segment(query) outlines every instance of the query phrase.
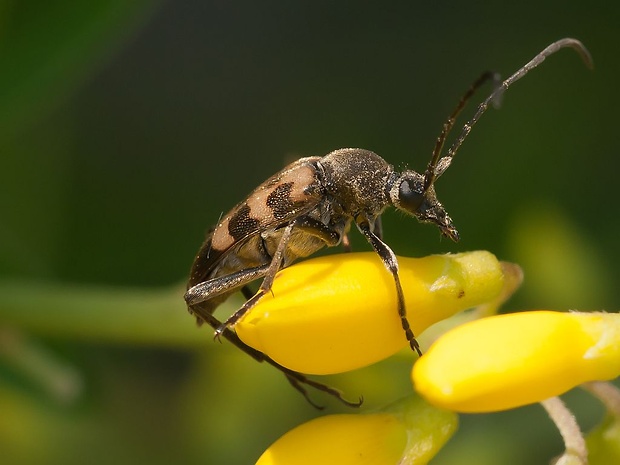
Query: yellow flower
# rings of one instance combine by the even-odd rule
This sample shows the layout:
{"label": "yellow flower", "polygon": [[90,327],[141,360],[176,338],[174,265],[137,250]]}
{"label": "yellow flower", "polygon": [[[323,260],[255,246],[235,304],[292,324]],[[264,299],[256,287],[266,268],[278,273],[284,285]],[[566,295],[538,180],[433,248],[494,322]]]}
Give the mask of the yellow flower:
{"label": "yellow flower", "polygon": [[[397,311],[395,284],[392,277],[375,253],[344,254],[308,260],[283,270],[276,276],[271,295],[266,295],[235,327],[238,335],[245,343],[265,353],[282,365],[297,371],[314,374],[338,373],[362,367],[386,358],[406,346],[406,340]],[[399,257],[400,277],[405,296],[408,319],[416,336],[434,323],[461,311],[496,299],[502,291],[504,279],[501,265],[490,252],[471,252],[460,254],[431,256],[417,259]]]}
{"label": "yellow flower", "polygon": [[410,465],[424,465],[431,459],[452,435],[456,429],[458,420],[456,414],[430,406],[416,395],[397,402],[380,412],[365,414],[344,414],[323,416],[303,424],[288,432],[267,449],[259,459],[255,465],[395,465],[400,463]]}
{"label": "yellow flower", "polygon": [[417,391],[434,405],[460,412],[484,412],[502,410],[537,402],[561,394],[582,383],[594,380],[610,380],[620,375],[620,315],[603,313],[566,313],[547,311],[528,312],[490,317],[457,327],[442,336],[415,365],[412,372],[412,380]]}

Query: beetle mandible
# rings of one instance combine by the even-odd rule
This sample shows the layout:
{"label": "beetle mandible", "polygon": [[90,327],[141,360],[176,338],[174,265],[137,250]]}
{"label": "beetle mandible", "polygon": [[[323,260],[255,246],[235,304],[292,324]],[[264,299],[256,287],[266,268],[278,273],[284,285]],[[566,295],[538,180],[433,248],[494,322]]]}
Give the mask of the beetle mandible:
{"label": "beetle mandible", "polygon": [[[434,184],[450,165],[454,156],[474,125],[492,102],[497,102],[505,90],[552,54],[565,47],[574,48],[588,66],[592,68],[592,61],[586,48],[577,39],[565,38],[551,44],[501,84],[480,104],[471,120],[465,124],[460,134],[445,155],[441,156],[444,143],[457,117],[476,89],[489,79],[500,82],[496,73],[485,73],[473,83],[444,124],[424,174],[409,170],[398,172],[380,156],[368,150],[349,148],[336,150],[322,157],[306,157],[292,163],[260,185],[220,220],[216,227],[209,232],[193,263],[185,297],[190,313],[195,315],[199,324],[205,322],[215,329],[215,338],[223,337],[259,361],[265,361],[283,372],[291,384],[310,401],[304,385],[311,386],[336,397],[347,405],[358,406],[362,403],[346,401],[337,390],[280,365],[264,354],[243,343],[232,328],[271,288],[276,273],[299,258],[306,257],[327,246],[348,245],[347,233],[353,223],[380,257],[394,281],[398,305],[397,309],[405,335],[411,348],[421,356],[421,351],[408,322],[395,254],[382,239],[381,214],[390,206],[409,214],[422,222],[435,224],[442,234],[455,241],[459,240],[459,235],[444,207],[437,199]],[[213,314],[216,308],[238,289],[248,300],[224,322],[218,320]],[[247,285],[260,278],[262,282],[257,292],[253,293]]]}

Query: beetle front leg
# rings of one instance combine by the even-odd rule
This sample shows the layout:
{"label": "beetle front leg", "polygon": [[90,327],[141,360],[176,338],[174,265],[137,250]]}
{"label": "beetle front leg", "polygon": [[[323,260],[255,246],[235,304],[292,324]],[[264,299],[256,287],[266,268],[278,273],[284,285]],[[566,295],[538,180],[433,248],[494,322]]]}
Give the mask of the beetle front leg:
{"label": "beetle front leg", "polygon": [[398,312],[403,330],[411,348],[421,356],[421,350],[413,332],[410,327],[406,314],[404,296],[398,272],[398,264],[397,259],[394,253],[376,234],[372,232],[369,221],[365,218],[356,218],[356,223],[360,231],[367,239],[382,260],[385,266],[392,275],[396,286],[398,307]]}
{"label": "beetle front leg", "polygon": [[335,246],[339,244],[345,235],[328,226],[316,219],[308,216],[304,216],[297,219],[295,223],[296,228],[302,230],[307,233],[320,239],[329,247]]}
{"label": "beetle front leg", "polygon": [[329,247],[335,246],[341,244],[345,252],[351,252],[351,246],[348,235],[343,231],[338,231],[311,217],[299,217],[296,221],[297,228],[300,229],[309,234],[319,238]]}

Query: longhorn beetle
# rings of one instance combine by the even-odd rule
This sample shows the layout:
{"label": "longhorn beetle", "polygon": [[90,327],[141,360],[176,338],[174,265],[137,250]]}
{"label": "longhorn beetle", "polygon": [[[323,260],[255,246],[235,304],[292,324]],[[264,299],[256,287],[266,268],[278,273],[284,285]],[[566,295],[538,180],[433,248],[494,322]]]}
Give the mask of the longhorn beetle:
{"label": "longhorn beetle", "polygon": [[[347,235],[353,222],[380,257],[394,280],[400,318],[405,335],[412,349],[421,356],[421,351],[408,322],[395,254],[383,240],[380,216],[390,205],[424,222],[436,224],[442,234],[455,241],[459,241],[459,235],[446,211],[436,196],[434,184],[450,165],[454,156],[474,125],[492,102],[496,102],[507,88],[561,48],[572,47],[589,68],[593,65],[588,51],[577,39],[565,38],[551,44],[496,88],[479,106],[445,155],[441,156],[444,143],[459,114],[476,89],[489,79],[500,80],[495,73],[484,73],[465,93],[444,125],[436,141],[431,159],[423,174],[409,170],[398,172],[380,156],[368,150],[347,148],[334,151],[322,157],[306,157],[292,163],[260,185],[220,220],[216,227],[209,232],[193,263],[185,297],[189,312],[196,316],[198,324],[205,322],[215,329],[215,338],[223,337],[259,361],[265,361],[283,372],[291,384],[312,403],[304,386],[310,386],[334,396],[347,405],[358,406],[362,403],[345,400],[339,391],[280,365],[266,355],[243,343],[232,328],[271,288],[276,273],[298,258],[307,257],[325,246],[348,245]],[[238,289],[248,300],[223,323],[213,315],[216,308]],[[257,279],[263,279],[258,291],[254,294],[247,285]]]}

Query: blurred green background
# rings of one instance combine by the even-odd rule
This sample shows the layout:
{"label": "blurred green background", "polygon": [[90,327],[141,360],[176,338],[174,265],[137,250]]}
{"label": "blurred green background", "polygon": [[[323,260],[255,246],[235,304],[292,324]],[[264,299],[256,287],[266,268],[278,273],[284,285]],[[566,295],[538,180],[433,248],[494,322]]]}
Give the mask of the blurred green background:
{"label": "blurred green background", "polygon": [[[206,229],[253,188],[292,159],[347,147],[372,149],[397,166],[423,170],[445,118],[474,78],[488,68],[509,75],[552,41],[569,35],[581,39],[592,53],[596,68],[590,73],[572,51],[562,51],[509,90],[499,111],[488,110],[436,187],[462,236],[459,244],[440,239],[437,230],[390,211],[384,218],[385,238],[398,255],[413,255],[486,249],[525,268],[525,282],[508,309],[544,308],[618,311],[620,300],[617,265],[620,256],[617,181],[620,160],[617,137],[620,5],[614,2],[520,2],[500,5],[495,2],[403,2],[378,6],[370,2],[78,1],[4,1],[0,3],[0,455],[5,464],[55,463],[253,463],[265,447],[293,426],[318,414],[271,368],[259,365],[227,345],[214,344],[208,329],[196,330],[181,301],[183,282]],[[562,449],[558,435],[538,405],[501,414],[464,417],[460,431],[433,464],[541,464]],[[409,359],[397,357],[373,367],[325,380],[355,397],[362,392],[370,408],[409,393]],[[602,409],[579,392],[566,396],[586,430],[600,420]],[[367,250],[365,242],[354,236],[354,247]],[[341,407],[325,399],[330,413]]]}

